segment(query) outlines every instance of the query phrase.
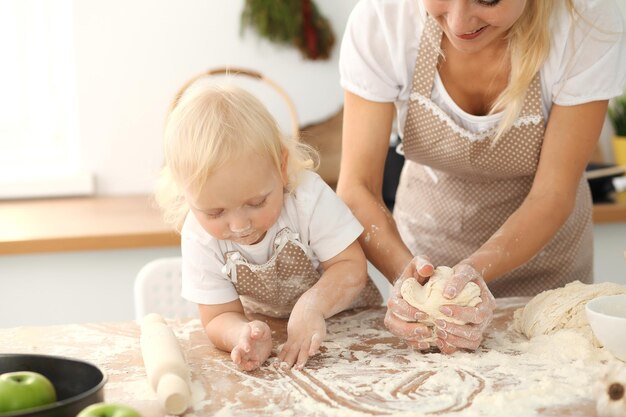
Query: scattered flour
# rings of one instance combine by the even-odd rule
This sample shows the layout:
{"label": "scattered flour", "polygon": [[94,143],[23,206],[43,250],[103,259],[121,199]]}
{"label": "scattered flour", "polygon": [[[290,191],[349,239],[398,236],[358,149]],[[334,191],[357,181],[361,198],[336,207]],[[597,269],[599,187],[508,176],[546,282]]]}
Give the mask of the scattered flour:
{"label": "scattered flour", "polygon": [[[192,407],[185,416],[260,416],[283,417],[295,416],[352,417],[384,415],[402,416],[509,417],[528,417],[545,415],[592,416],[595,404],[592,390],[612,356],[603,349],[598,348],[582,333],[567,329],[529,339],[512,326],[513,311],[522,307],[527,299],[499,299],[493,323],[479,351],[444,355],[437,353],[422,354],[407,347],[383,327],[384,309],[374,309],[338,316],[328,321],[328,340],[302,371],[277,369],[267,363],[259,370],[249,373],[239,371],[227,353],[218,351],[208,344],[199,320],[170,322],[185,352],[192,376]],[[145,417],[160,416],[156,400],[148,385],[138,343],[139,331],[135,324],[63,326],[63,333],[53,327],[0,329],[0,351],[43,353],[82,358],[100,365],[110,376],[104,391],[107,400],[125,402],[142,410]],[[276,345],[283,341],[274,333]],[[54,337],[54,345],[46,343]]]}

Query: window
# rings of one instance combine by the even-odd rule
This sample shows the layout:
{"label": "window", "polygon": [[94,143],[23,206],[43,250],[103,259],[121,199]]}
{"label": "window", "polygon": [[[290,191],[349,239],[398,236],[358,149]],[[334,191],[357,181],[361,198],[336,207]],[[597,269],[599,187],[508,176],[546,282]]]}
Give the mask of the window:
{"label": "window", "polygon": [[78,194],[90,192],[92,186],[90,177],[80,174],[80,152],[78,138],[76,79],[74,67],[73,28],[73,15],[72,0],[1,0],[0,5],[0,53],[3,58],[0,68],[0,90],[2,94],[0,101],[0,198],[33,197],[60,194]]}

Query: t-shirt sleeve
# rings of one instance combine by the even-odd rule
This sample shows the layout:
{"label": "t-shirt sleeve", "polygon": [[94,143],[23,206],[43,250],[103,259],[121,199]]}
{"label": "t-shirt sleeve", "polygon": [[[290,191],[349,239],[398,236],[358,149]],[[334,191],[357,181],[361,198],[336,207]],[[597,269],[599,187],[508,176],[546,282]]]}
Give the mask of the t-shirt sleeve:
{"label": "t-shirt sleeve", "polygon": [[[387,34],[386,24],[381,13],[380,6],[369,0],[361,0],[352,11],[349,17],[341,45],[339,62],[340,82],[343,88],[355,94],[368,100],[380,102],[393,102],[399,94],[400,89],[394,75],[396,70],[390,49],[390,44],[393,40]],[[401,65],[395,62],[396,67]]]}
{"label": "t-shirt sleeve", "polygon": [[205,242],[183,235],[181,239],[182,265],[182,288],[181,293],[182,297],[194,303],[211,305],[227,303],[238,299],[238,294],[233,284],[222,271],[224,260],[220,258],[216,244],[214,249],[210,242]]}
{"label": "t-shirt sleeve", "polygon": [[554,45],[562,56],[559,68],[560,74],[553,89],[552,102],[561,105],[575,105],[597,100],[605,100],[622,94],[626,79],[626,44],[625,27],[621,12],[614,0],[596,0],[583,2],[579,1],[575,3],[581,15],[572,22],[568,31],[563,33],[565,40],[565,47],[561,49]]}
{"label": "t-shirt sleeve", "polygon": [[364,229],[347,206],[323,180],[317,174],[313,174],[303,181],[303,188],[306,190],[302,199],[297,202],[306,206],[302,211],[307,212],[308,224],[309,245],[318,259],[322,262],[326,261],[338,255],[357,239]]}

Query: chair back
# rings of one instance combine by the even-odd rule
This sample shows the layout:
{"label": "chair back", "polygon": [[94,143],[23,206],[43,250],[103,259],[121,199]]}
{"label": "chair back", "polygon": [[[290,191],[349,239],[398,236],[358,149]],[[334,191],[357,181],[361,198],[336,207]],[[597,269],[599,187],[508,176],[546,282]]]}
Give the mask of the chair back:
{"label": "chair back", "polygon": [[182,257],[172,257],[153,260],[142,267],[136,277],[134,284],[134,303],[136,320],[140,320],[149,313],[157,313],[166,318],[181,318],[198,317],[198,309],[196,304],[181,298],[181,281]]}

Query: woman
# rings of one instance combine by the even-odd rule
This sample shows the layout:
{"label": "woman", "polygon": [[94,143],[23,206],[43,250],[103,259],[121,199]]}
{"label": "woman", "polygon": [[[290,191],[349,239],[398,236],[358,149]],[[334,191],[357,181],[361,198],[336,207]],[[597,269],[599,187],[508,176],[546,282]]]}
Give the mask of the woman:
{"label": "woman", "polygon": [[[483,302],[475,307],[444,306],[441,311],[468,324],[460,325],[438,320],[437,345],[443,353],[478,348],[495,309],[494,296],[527,296],[577,280],[592,282],[592,246],[591,197],[583,172],[599,138],[609,98],[620,95],[626,80],[626,49],[621,14],[614,1],[551,0],[362,0],[351,14],[343,41],[340,62],[341,81],[345,91],[343,149],[338,192],[366,228],[359,240],[369,260],[394,284],[385,321],[388,328],[417,349],[427,349],[430,332],[419,322],[425,315],[408,305],[397,292],[404,278],[412,276],[423,282],[432,274],[434,265],[453,266],[455,273],[444,294],[451,300],[470,280],[480,285]],[[381,191],[385,157],[395,115],[406,161],[400,180],[392,217],[382,202]]]}

